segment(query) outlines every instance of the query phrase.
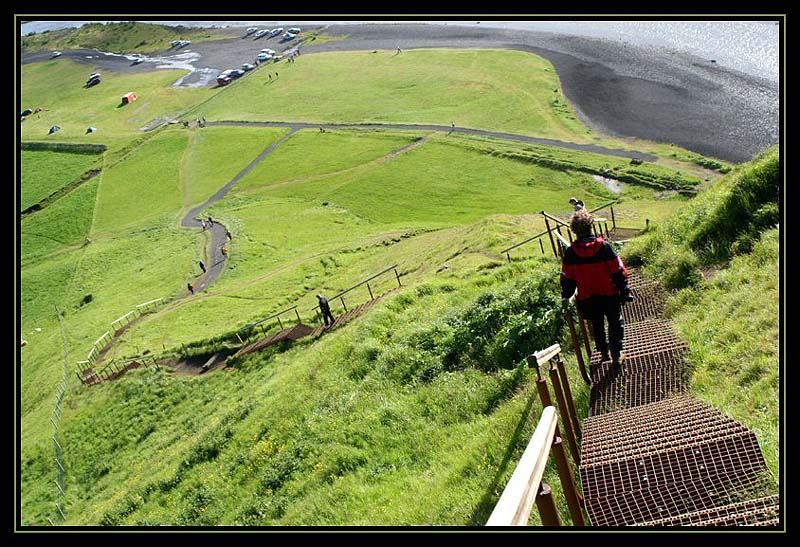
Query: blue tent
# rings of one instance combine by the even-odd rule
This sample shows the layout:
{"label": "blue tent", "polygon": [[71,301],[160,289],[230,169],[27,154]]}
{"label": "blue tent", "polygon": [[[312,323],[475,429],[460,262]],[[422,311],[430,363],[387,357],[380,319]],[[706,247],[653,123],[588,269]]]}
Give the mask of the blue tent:
{"label": "blue tent", "polygon": [[92,133],[96,131],[97,129],[94,127],[88,127],[86,131],[86,134]]}
{"label": "blue tent", "polygon": [[55,125],[51,127],[48,133],[48,135],[56,132],[60,130],[61,129],[60,126]]}

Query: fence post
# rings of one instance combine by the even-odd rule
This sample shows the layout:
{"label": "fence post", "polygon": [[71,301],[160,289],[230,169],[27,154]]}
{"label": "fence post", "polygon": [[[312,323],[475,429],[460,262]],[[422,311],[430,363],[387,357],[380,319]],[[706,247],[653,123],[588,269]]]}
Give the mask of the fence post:
{"label": "fence post", "polygon": [[579,422],[576,408],[568,378],[563,361],[559,355],[557,358],[556,365],[561,382],[562,387],[564,391],[565,398],[569,407],[570,413],[572,420],[573,428],[577,437],[581,436],[580,422]]}
{"label": "fence post", "polygon": [[544,253],[544,248],[542,240],[542,238],[539,238],[540,248],[543,255]]}
{"label": "fence post", "polygon": [[577,489],[572,470],[569,464],[562,440],[559,436],[555,436],[552,446],[562,487],[566,498],[573,524],[577,526],[585,526],[581,503],[581,498]]}
{"label": "fence post", "polygon": [[394,272],[395,273],[398,284],[398,286],[402,286],[402,284],[400,280],[399,275],[396,269],[397,268],[393,268]]}
{"label": "fence post", "polygon": [[570,229],[568,227],[567,229],[568,235],[570,243],[571,245],[573,242],[573,237]]}
{"label": "fence post", "polygon": [[583,354],[575,327],[571,311],[569,308],[566,312],[567,320],[573,344],[574,349],[580,369],[581,374],[584,380],[588,384],[592,384],[586,370],[583,358]]}
{"label": "fence post", "polygon": [[613,206],[611,206],[610,209],[612,221],[612,226],[615,231],[616,229],[616,227],[615,218]]}
{"label": "fence post", "polygon": [[302,323],[298,312],[296,307],[295,306],[294,312],[295,312],[298,324]]}
{"label": "fence post", "polygon": [[510,253],[507,252],[506,255],[509,263],[511,262]]}
{"label": "fence post", "polygon": [[543,525],[548,526],[559,526],[561,525],[552,495],[550,487],[545,483],[541,481],[539,491],[536,497],[536,503]]}
{"label": "fence post", "polygon": [[589,361],[591,364],[591,357],[592,353],[589,339],[586,326],[583,317],[578,309],[578,317],[585,346]]}
{"label": "fence post", "polygon": [[558,403],[559,413],[564,426],[566,435],[570,445],[570,450],[574,461],[580,461],[580,457],[576,438],[572,426],[572,422],[568,405],[565,400],[558,376],[557,370],[551,366],[549,373],[554,389]]}
{"label": "fence post", "polygon": [[345,302],[343,296],[339,298],[341,299],[342,304],[345,311],[346,312],[348,311],[346,307]]}
{"label": "fence post", "polygon": [[551,229],[549,224],[549,220],[545,215],[544,218],[548,234],[551,244],[554,255],[554,256],[559,257],[558,253],[556,249],[555,243],[553,238]]}
{"label": "fence post", "polygon": [[374,300],[374,297],[369,284],[370,283],[366,283],[366,285],[368,289],[370,295],[370,299],[373,300]]}
{"label": "fence post", "polygon": [[278,320],[279,326],[282,332],[283,328],[283,326],[280,318],[279,316],[275,318]]}

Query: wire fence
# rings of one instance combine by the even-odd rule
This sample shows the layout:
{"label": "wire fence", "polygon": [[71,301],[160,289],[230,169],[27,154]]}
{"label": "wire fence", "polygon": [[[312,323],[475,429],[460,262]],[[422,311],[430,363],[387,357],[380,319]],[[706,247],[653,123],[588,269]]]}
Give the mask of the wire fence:
{"label": "wire fence", "polygon": [[56,400],[51,418],[51,422],[54,428],[53,436],[54,450],[54,457],[56,465],[56,478],[55,482],[57,489],[55,506],[56,512],[53,519],[48,518],[49,523],[52,525],[63,522],[66,518],[64,510],[65,504],[65,499],[66,481],[62,447],[59,441],[59,427],[61,416],[61,407],[68,384],[69,373],[68,356],[68,348],[63,319],[61,312],[56,305],[55,308],[59,321],[63,347],[63,353],[64,373],[62,381],[56,387]]}

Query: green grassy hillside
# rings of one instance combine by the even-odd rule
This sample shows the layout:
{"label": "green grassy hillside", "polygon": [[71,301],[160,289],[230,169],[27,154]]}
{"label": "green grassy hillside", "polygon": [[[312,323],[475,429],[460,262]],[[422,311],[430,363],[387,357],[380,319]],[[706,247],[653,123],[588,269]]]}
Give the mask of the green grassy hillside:
{"label": "green grassy hillside", "polygon": [[33,50],[46,49],[96,49],[103,52],[126,53],[142,53],[169,49],[173,40],[190,40],[196,42],[227,38],[231,36],[217,29],[161,25],[130,21],[125,22],[95,23],[86,24],[78,28],[50,31],[22,36],[20,47]]}
{"label": "green grassy hillside", "polygon": [[633,242],[625,252],[629,264],[643,264],[646,273],[673,287],[686,287],[675,294],[670,303],[670,312],[683,338],[690,343],[689,363],[694,369],[692,381],[697,395],[753,429],[756,433],[770,469],[778,477],[780,431],[778,427],[780,412],[780,267],[781,251],[778,224],[780,220],[778,202],[782,183],[779,152],[775,147],[749,163],[739,166],[671,218],[656,225],[652,233]]}

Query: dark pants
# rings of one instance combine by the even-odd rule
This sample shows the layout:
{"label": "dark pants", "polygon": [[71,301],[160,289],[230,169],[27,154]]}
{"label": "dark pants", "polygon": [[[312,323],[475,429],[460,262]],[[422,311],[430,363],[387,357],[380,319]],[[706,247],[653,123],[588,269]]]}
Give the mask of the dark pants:
{"label": "dark pants", "polygon": [[329,320],[331,325],[333,324],[335,320],[329,309],[321,309],[325,325],[329,327]]}
{"label": "dark pants", "polygon": [[[580,310],[583,316],[592,323],[593,332],[597,349],[603,354],[608,354],[610,348],[612,357],[618,357],[623,347],[624,327],[621,312],[621,304],[618,296],[594,296],[584,301],[579,301]],[[608,338],[606,337],[605,324],[606,319],[608,323]]]}

